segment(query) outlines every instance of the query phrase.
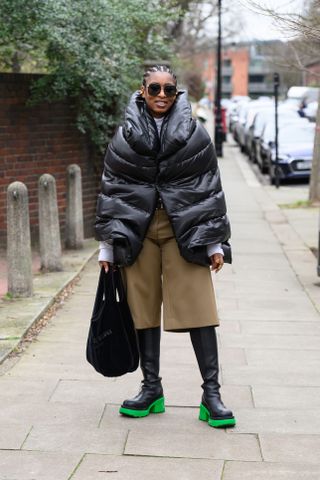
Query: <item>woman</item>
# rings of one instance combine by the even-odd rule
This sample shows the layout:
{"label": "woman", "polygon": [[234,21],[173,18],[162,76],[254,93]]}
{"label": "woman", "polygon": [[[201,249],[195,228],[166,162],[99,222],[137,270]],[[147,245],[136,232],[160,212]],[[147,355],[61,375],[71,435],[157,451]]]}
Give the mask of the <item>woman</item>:
{"label": "woman", "polygon": [[165,412],[164,399],[159,370],[160,342],[160,313],[163,300],[164,331],[189,331],[203,380],[203,392],[199,418],[214,427],[234,426],[235,422],[233,414],[221,401],[218,379],[219,367],[215,326],[219,325],[209,265],[217,273],[226,261],[231,261],[230,249],[227,242],[230,236],[230,228],[214,148],[208,134],[201,124],[193,119],[186,92],[177,90],[177,78],[167,66],[156,65],[145,72],[141,89],[133,94],[126,110],[124,124],[118,129],[107,150],[102,181],[102,191],[98,198],[96,226],[96,237],[100,242],[99,264],[107,271],[111,263],[122,267],[127,289],[127,298],[137,331],[143,380],[140,392],[133,398],[123,402],[119,413],[135,417],[142,417],[152,413]]}

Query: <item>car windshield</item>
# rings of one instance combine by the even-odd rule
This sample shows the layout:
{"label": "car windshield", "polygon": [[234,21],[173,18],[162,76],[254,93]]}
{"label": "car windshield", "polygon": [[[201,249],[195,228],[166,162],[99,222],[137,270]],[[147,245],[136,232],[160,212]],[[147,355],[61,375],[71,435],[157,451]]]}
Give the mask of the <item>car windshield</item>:
{"label": "car windshield", "polygon": [[291,125],[283,128],[279,130],[279,143],[312,143],[314,140],[315,128],[310,125],[306,125],[300,126],[302,125],[294,124],[296,125]]}
{"label": "car windshield", "polygon": [[248,112],[246,120],[246,128],[250,128],[250,127],[253,123],[255,116],[257,113],[257,108],[253,108],[248,111]]}
{"label": "car windshield", "polygon": [[239,111],[239,121],[244,123],[245,121],[248,109],[248,105],[246,104],[244,104],[240,106]]}
{"label": "car windshield", "polygon": [[266,112],[260,112],[256,114],[256,116],[254,120],[254,132],[255,136],[260,136],[267,121],[271,119],[274,115],[274,113],[270,108],[270,111]]}
{"label": "car windshield", "polygon": [[[303,119],[298,116],[292,116],[280,115],[279,118],[279,135],[282,128],[285,127],[294,125],[298,130],[304,127],[311,128],[312,130],[312,126],[307,119]],[[261,136],[264,142],[268,143],[275,141],[275,126],[274,119],[269,118],[263,129],[262,135]]]}

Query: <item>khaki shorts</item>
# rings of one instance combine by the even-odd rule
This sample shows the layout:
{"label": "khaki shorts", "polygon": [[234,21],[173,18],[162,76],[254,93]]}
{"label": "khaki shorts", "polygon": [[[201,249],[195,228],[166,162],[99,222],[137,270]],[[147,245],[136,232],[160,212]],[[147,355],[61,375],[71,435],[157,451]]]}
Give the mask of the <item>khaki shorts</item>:
{"label": "khaki shorts", "polygon": [[219,324],[210,268],[187,262],[180,254],[176,240],[166,212],[162,209],[157,209],[155,213],[145,238],[141,252],[133,265],[123,269],[124,278],[127,290],[127,298],[136,328],[141,329],[157,327],[161,325],[161,306],[163,301],[163,328],[167,331],[185,331],[193,328]]}

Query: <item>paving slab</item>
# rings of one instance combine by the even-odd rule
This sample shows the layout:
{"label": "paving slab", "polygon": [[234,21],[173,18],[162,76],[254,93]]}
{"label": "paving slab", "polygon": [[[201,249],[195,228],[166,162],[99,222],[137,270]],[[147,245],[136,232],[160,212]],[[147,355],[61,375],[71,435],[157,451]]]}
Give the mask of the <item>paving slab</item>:
{"label": "paving slab", "polygon": [[289,365],[293,368],[303,366],[301,365],[307,366],[311,369],[314,368],[318,369],[320,366],[320,350],[281,349],[246,348],[245,351],[248,365],[270,365],[274,367]]}
{"label": "paving slab", "polygon": [[303,387],[306,386],[320,386],[320,371],[313,371],[307,366],[301,365],[300,367],[296,367],[293,373],[291,365],[283,365],[280,367],[275,368],[262,366],[241,366],[237,367],[233,366],[222,366],[222,376],[224,384],[239,385],[250,385],[254,386],[258,385],[299,386]]}
{"label": "paving slab", "polygon": [[236,462],[226,462],[222,478],[224,480],[319,480],[320,476],[320,465],[309,465],[304,463],[300,464],[273,463],[267,462]]}
{"label": "paving slab", "polygon": [[85,380],[67,380],[61,379],[58,384],[50,400],[51,403],[61,402],[69,404],[89,403],[93,405],[96,403],[102,404],[109,403],[122,403],[122,402],[130,392],[130,388],[138,390],[141,378],[139,371],[125,379],[105,378],[101,377],[91,381]]}
{"label": "paving slab", "polygon": [[15,378],[35,379],[42,378],[48,380],[52,379],[57,381],[61,378],[70,379],[95,379],[97,375],[93,368],[88,365],[81,355],[79,359],[78,365],[74,364],[64,364],[58,360],[54,363],[40,362],[35,363],[29,362],[25,362],[21,365],[17,364],[16,368],[9,373],[6,374],[6,377]]}
{"label": "paving slab", "polygon": [[209,480],[220,480],[223,467],[223,462],[218,460],[169,458],[142,457],[126,456],[86,455],[73,476],[71,480],[97,480],[107,478],[121,480],[132,480],[136,479],[143,480],[175,480],[179,479],[188,480]]}
{"label": "paving slab", "polygon": [[127,430],[118,428],[114,429],[100,429],[96,427],[87,426],[84,435],[83,425],[75,423],[67,426],[63,425],[38,425],[34,427],[23,445],[23,450],[30,450],[59,452],[59,451],[75,453],[87,453],[108,454],[121,455],[123,452],[128,432]]}
{"label": "paving slab", "polygon": [[262,453],[264,460],[268,462],[300,463],[307,464],[314,464],[320,466],[320,435],[292,435],[260,434],[259,436]]}
{"label": "paving slab", "polygon": [[310,409],[320,410],[320,386],[316,387],[298,386],[300,387],[292,386],[288,387],[282,386],[269,386],[265,387],[256,385],[252,387],[252,393],[254,405],[259,408],[266,408],[287,409],[307,411]]}
{"label": "paving slab", "polygon": [[0,404],[1,406],[1,399],[8,398],[19,401],[19,400],[23,401],[24,400],[30,402],[34,400],[48,400],[56,388],[57,382],[54,378],[54,380],[45,381],[41,379],[33,380],[28,380],[28,379],[5,376],[1,376]]}
{"label": "paving slab", "polygon": [[[273,235],[270,232],[270,237],[269,241],[266,239],[261,239],[256,242],[251,244],[250,249],[252,255],[260,255],[258,256],[265,255],[271,256],[278,255],[282,255],[282,250],[280,245],[276,241]],[[236,250],[238,255],[248,252],[248,243],[247,238],[240,239],[238,238],[233,242],[233,246]]]}
{"label": "paving slab", "polygon": [[71,409],[69,404],[60,402],[52,403],[40,400],[28,402],[22,398],[18,399],[8,397],[0,398],[0,424],[6,424],[10,423],[14,425],[21,424],[26,424],[39,425],[43,424],[50,425],[66,425],[77,424],[82,425],[84,432],[88,426],[98,426],[100,420],[104,409],[104,404],[99,402],[92,404],[88,404],[85,409],[82,404],[78,405],[73,404]]}
{"label": "paving slab", "polygon": [[231,348],[223,346],[220,343],[219,348],[219,361],[221,364],[230,365],[234,364],[239,365],[246,365],[247,363],[247,359],[245,351],[243,348]]}
{"label": "paving slab", "polygon": [[[27,437],[28,434],[31,430],[31,424],[25,425],[14,425],[2,423],[0,425],[0,450],[19,450]],[[1,477],[1,470],[0,472],[0,479]]]}
{"label": "paving slab", "polygon": [[183,433],[170,432],[170,442],[168,442],[168,434],[167,429],[153,428],[152,435],[152,439],[143,432],[134,431],[130,431],[128,437],[124,453],[137,456],[138,455],[159,457],[176,457],[218,459],[235,459],[249,461],[262,460],[258,441],[256,435],[236,435],[228,434],[223,430],[214,429],[206,425],[207,431],[190,435],[186,435]]}
{"label": "paving slab", "polygon": [[268,335],[260,334],[233,334],[225,333],[220,336],[222,345],[234,348],[260,348],[265,349],[269,348],[288,349],[318,350],[320,343],[320,336],[300,335],[278,335],[272,334]]}
{"label": "paving slab", "polygon": [[0,450],[0,480],[68,480],[81,459],[81,455],[61,452],[57,453],[47,452],[12,450]]}
{"label": "paving slab", "polygon": [[[270,322],[261,320],[253,321],[248,321],[242,320],[239,324],[240,329],[241,333],[247,334],[282,335],[293,335],[304,336],[308,335],[313,336],[320,336],[320,322],[317,323],[313,322],[303,322],[303,327],[299,322],[281,321],[274,322],[271,326]],[[221,331],[224,333],[238,333],[240,332],[231,331],[226,329]]]}
{"label": "paving slab", "polygon": [[268,310],[271,306],[271,310],[275,310],[279,312],[283,311],[287,312],[290,311],[294,311],[296,316],[300,314],[302,316],[309,311],[313,313],[314,308],[309,299],[305,294],[301,293],[300,295],[297,294],[293,296],[285,294],[272,299],[268,298],[264,295],[259,298],[257,297],[251,297],[239,299],[238,303],[239,305],[239,309],[246,308],[259,308],[263,310]]}
{"label": "paving slab", "polygon": [[244,264],[249,269],[253,269],[257,268],[260,270],[271,270],[274,272],[274,276],[278,271],[285,271],[289,269],[289,265],[288,261],[284,256],[282,252],[277,253],[273,253],[267,257],[260,253],[254,253],[249,255],[248,248],[246,253],[237,252],[236,256],[233,261],[233,268],[236,273],[243,271]]}
{"label": "paving slab", "polygon": [[313,415],[309,422],[305,415],[298,409],[293,410],[269,408],[255,408],[253,409],[237,409],[237,428],[233,429],[233,434],[235,435],[239,433],[249,433],[253,434],[264,433],[297,434],[303,434],[307,433],[315,435],[320,435],[320,420],[319,416]]}
{"label": "paving slab", "polygon": [[132,418],[119,414],[119,410],[120,404],[107,404],[100,422],[99,428],[107,433],[109,429],[129,430],[136,432],[144,432],[146,436],[150,441],[150,433],[156,428],[176,433],[183,432],[186,434],[191,435],[195,432],[201,433],[206,430],[206,425],[202,422],[198,420],[199,410],[199,405],[196,407],[171,407],[166,403],[166,411],[161,414],[154,414],[141,418]]}
{"label": "paving slab", "polygon": [[256,308],[245,308],[239,309],[227,308],[227,302],[224,307],[218,306],[219,316],[221,319],[232,320],[251,320],[253,321],[261,319],[267,321],[288,321],[289,317],[291,322],[299,322],[303,323],[304,321],[311,322],[319,322],[319,315],[315,309],[311,306],[306,311],[297,313],[294,309],[289,311],[285,310],[280,311],[276,309],[276,304],[270,304],[268,309]]}

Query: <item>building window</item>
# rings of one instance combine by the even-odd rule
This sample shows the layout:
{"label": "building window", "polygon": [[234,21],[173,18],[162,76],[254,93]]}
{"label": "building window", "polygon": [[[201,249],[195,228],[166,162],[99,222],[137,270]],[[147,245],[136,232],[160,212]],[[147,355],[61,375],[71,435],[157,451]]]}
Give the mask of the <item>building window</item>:
{"label": "building window", "polygon": [[231,67],[231,59],[223,59],[222,64],[223,67]]}
{"label": "building window", "polygon": [[223,76],[222,79],[222,83],[225,84],[230,84],[231,82],[231,76]]}
{"label": "building window", "polygon": [[265,76],[263,75],[249,75],[249,82],[252,83],[263,83],[265,80]]}

